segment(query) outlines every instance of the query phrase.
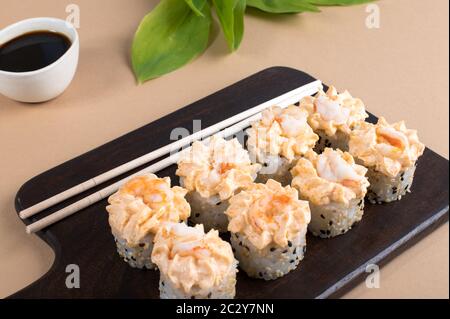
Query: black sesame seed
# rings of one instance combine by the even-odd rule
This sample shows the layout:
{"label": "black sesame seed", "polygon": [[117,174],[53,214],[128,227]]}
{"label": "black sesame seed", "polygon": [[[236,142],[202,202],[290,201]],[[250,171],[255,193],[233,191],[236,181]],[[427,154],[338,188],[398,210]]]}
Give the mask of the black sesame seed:
{"label": "black sesame seed", "polygon": [[145,244],[144,243],[140,243],[139,246],[141,247],[145,247]]}
{"label": "black sesame seed", "polygon": [[358,206],[361,206],[363,204],[363,200],[361,200],[358,204]]}
{"label": "black sesame seed", "polygon": [[296,248],[294,248],[293,253],[295,256],[296,252]]}
{"label": "black sesame seed", "polygon": [[281,252],[283,253],[284,254],[288,252],[288,250],[285,250]]}
{"label": "black sesame seed", "polygon": [[245,246],[243,247],[245,248],[249,251],[250,251],[249,247]]}
{"label": "black sesame seed", "polygon": [[271,250],[269,251],[273,252],[277,249],[273,247],[269,249]]}
{"label": "black sesame seed", "polygon": [[241,241],[239,242],[239,246],[242,246],[243,245]]}
{"label": "black sesame seed", "polygon": [[131,260],[136,261],[136,259],[133,255],[131,258]]}
{"label": "black sesame seed", "polygon": [[200,213],[196,213],[195,216],[195,217],[199,218],[197,217],[200,217]]}
{"label": "black sesame seed", "polygon": [[346,232],[345,231],[344,228],[341,232],[342,234]]}
{"label": "black sesame seed", "polygon": [[320,230],[320,233],[324,235],[326,234],[326,231],[324,230]]}
{"label": "black sesame seed", "polygon": [[323,214],[322,214],[319,216],[323,219],[325,219],[325,218]]}
{"label": "black sesame seed", "polygon": [[288,246],[291,247],[292,247],[292,242],[290,241],[288,241]]}
{"label": "black sesame seed", "polygon": [[399,179],[403,182],[404,181],[404,177],[402,177]]}
{"label": "black sesame seed", "polygon": [[333,225],[333,221],[330,221],[329,224],[331,227]]}
{"label": "black sesame seed", "polygon": [[409,186],[408,184],[405,188],[405,192],[409,187]]}
{"label": "black sesame seed", "polygon": [[165,286],[165,284],[163,280],[161,283],[162,286]]}
{"label": "black sesame seed", "polygon": [[295,106],[300,106],[300,102],[295,102],[297,103],[294,103]]}
{"label": "black sesame seed", "polygon": [[290,263],[294,263],[296,261],[294,260],[290,260]]}
{"label": "black sesame seed", "polygon": [[212,297],[212,293],[210,292],[207,296],[208,300],[209,299]]}

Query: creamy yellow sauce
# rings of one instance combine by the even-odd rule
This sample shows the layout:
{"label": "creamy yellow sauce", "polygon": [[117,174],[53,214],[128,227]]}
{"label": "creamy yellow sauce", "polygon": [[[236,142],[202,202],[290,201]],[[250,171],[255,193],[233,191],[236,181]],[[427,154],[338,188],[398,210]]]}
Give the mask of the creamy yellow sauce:
{"label": "creamy yellow sauce", "polygon": [[365,176],[367,169],[360,165],[356,164],[352,156],[347,152],[326,148],[323,153],[319,155],[312,151],[307,153],[303,159],[302,157],[291,171],[293,178],[292,185],[299,190],[302,197],[317,205],[325,205],[334,202],[348,204],[350,200],[357,198],[364,198],[369,183]]}
{"label": "creamy yellow sauce", "polygon": [[323,130],[328,136],[333,136],[338,130],[348,134],[355,124],[366,119],[368,115],[365,110],[364,103],[359,99],[352,96],[348,91],[338,94],[336,88],[332,86],[330,86],[327,92],[319,91],[315,97],[307,96],[300,103],[300,108],[306,110],[308,113],[308,122],[314,130]]}
{"label": "creamy yellow sauce", "polygon": [[217,195],[223,200],[230,198],[235,192],[253,182],[257,173],[261,167],[259,164],[252,164],[248,153],[236,139],[228,141],[218,137],[213,136],[207,146],[201,142],[195,142],[190,151],[183,154],[178,163],[178,168],[176,174],[183,179],[184,186],[190,191],[197,191],[201,196],[206,198]]}
{"label": "creamy yellow sauce", "polygon": [[248,143],[248,147],[251,152],[256,155],[258,161],[263,161],[267,155],[280,155],[291,161],[313,148],[318,140],[318,137],[307,123],[308,113],[293,105],[283,109],[276,106],[268,109],[262,112],[262,118],[260,121],[253,123],[251,128],[246,131],[249,135]]}
{"label": "creamy yellow sauce", "polygon": [[190,227],[184,224],[166,223],[159,231],[156,236],[152,253],[152,260],[158,267],[160,271],[166,275],[177,288],[182,289],[188,294],[195,290],[196,293],[203,294],[220,285],[222,280],[233,272],[238,272],[235,268],[237,262],[234,257],[230,244],[220,238],[217,230],[212,230],[205,234],[202,224],[194,227]]}
{"label": "creamy yellow sauce", "polygon": [[373,167],[374,169],[392,177],[396,176],[405,169],[414,165],[418,158],[423,154],[425,147],[419,140],[416,130],[408,129],[403,121],[390,125],[382,116],[376,125],[368,123],[360,123],[352,132],[350,136],[349,149],[353,156],[361,160],[366,167]]}
{"label": "creamy yellow sauce", "polygon": [[229,232],[244,234],[255,247],[262,249],[273,243],[281,247],[286,247],[289,241],[307,228],[311,218],[309,206],[308,202],[299,200],[297,190],[288,186],[284,187],[279,183],[273,180],[269,180],[266,184],[255,183],[230,199],[230,205],[225,213],[229,218],[229,224],[228,228]]}
{"label": "creamy yellow sauce", "polygon": [[108,199],[109,204],[106,208],[109,214],[109,223],[112,229],[113,234],[126,240],[130,246],[137,245],[143,238],[149,234],[155,234],[163,222],[177,222],[186,220],[190,215],[190,206],[184,197],[188,191],[177,186],[171,188],[171,183],[170,178],[159,178],[153,174],[147,174],[130,180]]}

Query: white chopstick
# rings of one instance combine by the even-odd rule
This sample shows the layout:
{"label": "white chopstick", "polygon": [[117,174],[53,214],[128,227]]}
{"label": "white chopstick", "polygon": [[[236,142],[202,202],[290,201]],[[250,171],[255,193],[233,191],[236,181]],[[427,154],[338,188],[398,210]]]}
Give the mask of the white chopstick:
{"label": "white chopstick", "polygon": [[[119,189],[120,186],[133,177],[147,173],[155,173],[173,164],[177,163],[180,153],[176,153],[138,172],[102,189],[52,214],[31,224],[26,227],[26,232],[30,234],[41,230],[107,197]],[[241,131],[250,126],[252,122],[259,120],[261,117],[261,111],[271,106],[276,105],[282,107],[286,107],[296,102],[305,97],[316,93],[322,86],[321,81],[316,81],[287,93],[275,99],[269,101],[258,106],[266,105],[260,112],[241,121],[219,132],[213,132],[223,137],[231,136]],[[176,142],[184,140],[191,142],[182,145],[172,146],[175,148],[167,148],[167,146],[154,151],[157,152],[164,148],[168,151],[158,157],[168,154],[173,149],[188,145],[193,141],[209,135],[198,134],[196,139],[188,139],[202,131],[192,135]],[[248,110],[233,117],[234,118],[240,118],[243,113],[249,114]],[[125,172],[130,170],[139,166],[139,165],[133,167],[129,167]],[[130,162],[119,167],[125,166],[138,160],[138,159]],[[58,198],[54,204],[61,202]],[[190,147],[182,151],[188,151]],[[88,183],[90,181],[80,184],[81,185]],[[48,200],[60,195],[56,195]],[[42,204],[44,201],[34,206]],[[226,122],[226,120],[217,124]],[[212,127],[208,127],[205,131]],[[142,157],[150,155],[150,153]],[[110,179],[118,175],[108,178]],[[21,213],[28,211],[24,210]],[[78,193],[72,193],[74,195]],[[168,146],[175,144],[173,143]],[[95,186],[96,184],[89,187]]]}

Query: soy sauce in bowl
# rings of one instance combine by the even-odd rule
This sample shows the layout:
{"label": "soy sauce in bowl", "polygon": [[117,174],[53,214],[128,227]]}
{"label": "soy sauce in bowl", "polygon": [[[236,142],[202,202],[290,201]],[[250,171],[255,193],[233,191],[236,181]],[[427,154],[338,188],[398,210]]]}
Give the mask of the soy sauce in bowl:
{"label": "soy sauce in bowl", "polygon": [[71,40],[65,35],[57,32],[42,30],[44,31],[35,31],[23,34],[5,43],[0,45],[0,71],[21,73],[39,70],[55,62],[67,52],[71,45]]}

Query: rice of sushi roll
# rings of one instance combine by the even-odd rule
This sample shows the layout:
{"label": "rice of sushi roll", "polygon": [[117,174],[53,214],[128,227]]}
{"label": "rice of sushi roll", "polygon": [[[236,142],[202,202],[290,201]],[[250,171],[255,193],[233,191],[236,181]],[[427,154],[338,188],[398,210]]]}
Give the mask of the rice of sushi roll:
{"label": "rice of sushi roll", "polygon": [[425,146],[419,140],[416,130],[408,129],[403,121],[390,125],[385,119],[381,117],[376,125],[368,123],[360,123],[351,134],[350,141],[350,152],[358,162],[365,166],[369,169],[368,174],[370,184],[368,195],[369,202],[376,203],[389,202],[400,200],[411,188],[418,158],[423,154]]}
{"label": "rice of sushi roll", "polygon": [[348,151],[349,135],[355,124],[365,120],[368,116],[365,110],[364,104],[360,99],[352,97],[348,91],[338,94],[335,87],[330,86],[326,93],[321,89],[315,97],[309,96],[302,99],[299,107],[307,111],[309,115],[308,120],[309,125],[313,128],[314,132],[319,135],[319,140],[314,149],[317,153],[321,153],[326,148],[340,149],[344,151]]}
{"label": "rice of sushi roll", "polygon": [[203,224],[190,227],[185,224],[166,223],[157,233],[152,254],[152,261],[157,265],[160,272],[160,279],[159,286],[161,299],[232,299],[235,295],[235,291],[237,267],[237,262],[233,255],[230,244],[220,238],[217,230],[212,230],[205,234]]}
{"label": "rice of sushi roll", "polygon": [[300,159],[292,170],[293,177],[292,186],[298,189],[301,199],[309,201],[311,212],[311,222],[308,227],[311,233],[322,238],[330,238],[347,232],[354,224],[362,219],[364,207],[364,200],[369,184],[365,176],[367,169],[360,165],[356,164],[353,158],[349,153],[326,148],[323,153],[319,155],[312,151],[306,154],[304,158]]}
{"label": "rice of sushi roll", "polygon": [[293,105],[284,109],[275,106],[263,111],[261,120],[253,123],[251,128],[247,130],[248,137],[247,148],[253,161],[260,163],[264,166],[259,172],[257,182],[264,183],[270,179],[276,180],[283,185],[289,185],[291,181],[291,177],[290,170],[293,166],[298,158],[309,150],[313,148],[319,138],[307,123],[308,113]]}
{"label": "rice of sushi roll", "polygon": [[289,186],[284,187],[279,183],[271,179],[265,184],[255,183],[230,199],[230,205],[226,212],[229,218],[228,228],[231,233],[231,241],[236,257],[239,261],[239,266],[251,277],[267,280],[273,280],[283,276],[295,269],[303,258],[306,250],[306,239],[307,227],[311,217],[308,202],[299,200],[297,190]]}
{"label": "rice of sushi roll", "polygon": [[108,201],[110,205],[105,208],[109,214],[109,222],[111,230],[116,242],[118,254],[132,267],[141,269],[145,268],[150,269],[155,269],[155,265],[151,261],[151,254],[153,246],[153,240],[156,233],[164,222],[185,222],[190,214],[190,207],[185,198],[187,190],[177,186],[171,188],[171,183],[170,178],[159,178],[153,174],[148,174],[133,178],[120,188],[116,193],[109,197]]}
{"label": "rice of sushi roll", "polygon": [[214,135],[209,141],[208,146],[201,142],[194,142],[190,150],[181,155],[176,173],[180,178],[180,185],[186,188],[189,192],[186,197],[191,205],[192,211],[190,222],[194,224],[203,224],[206,231],[213,229],[223,232],[227,231],[228,220],[224,213],[228,206],[228,202],[229,198],[254,181],[260,168],[260,164],[252,164],[247,151],[242,146],[236,138],[228,141]]}

